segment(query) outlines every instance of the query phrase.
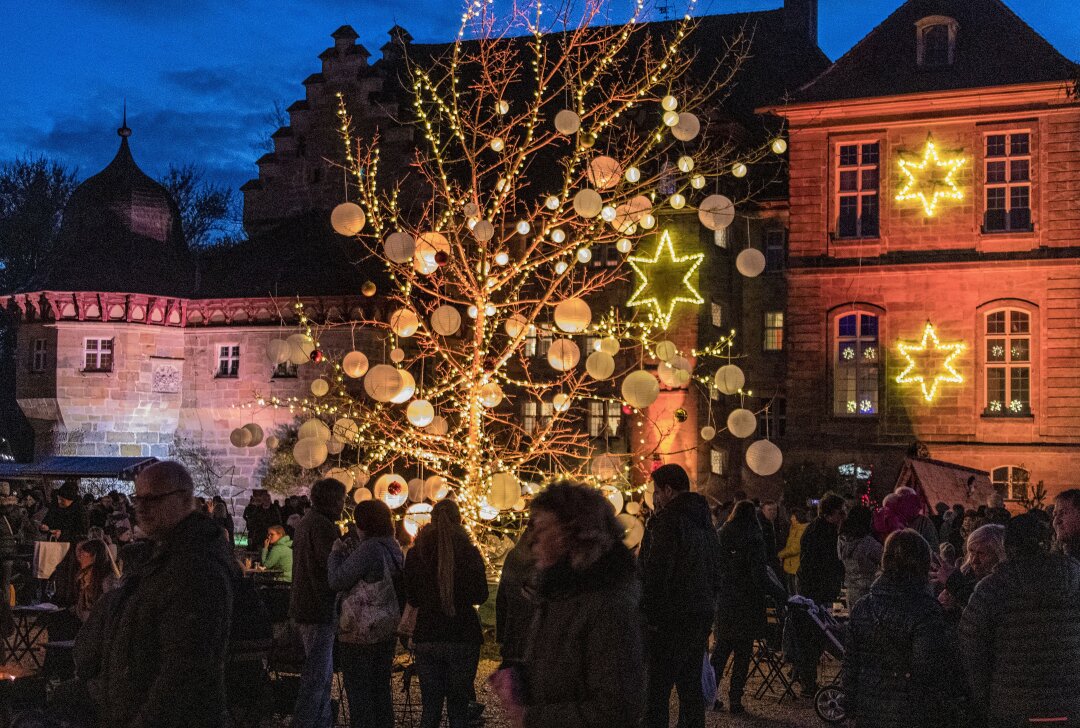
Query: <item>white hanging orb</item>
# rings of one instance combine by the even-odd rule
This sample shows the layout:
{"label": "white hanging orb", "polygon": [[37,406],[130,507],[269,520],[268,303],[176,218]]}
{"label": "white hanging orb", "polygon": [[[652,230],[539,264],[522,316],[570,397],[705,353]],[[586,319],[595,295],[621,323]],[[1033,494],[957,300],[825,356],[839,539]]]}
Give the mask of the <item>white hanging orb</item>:
{"label": "white hanging orb", "polygon": [[577,250],[576,256],[578,261],[583,264],[588,263],[592,258],[592,253],[590,249],[586,247],[582,247]]}
{"label": "white hanging orb", "polygon": [[634,516],[638,515],[641,511],[641,504],[635,501],[628,501],[625,505],[625,512],[630,515]]}
{"label": "white hanging orb", "polygon": [[775,474],[781,468],[783,461],[783,455],[778,446],[768,440],[763,439],[757,441],[750,445],[746,452],[746,462],[751,471],[760,476],[767,477]]}
{"label": "white hanging orb", "polygon": [[556,371],[568,371],[576,367],[580,360],[580,350],[577,344],[573,341],[569,339],[558,339],[551,344],[548,353],[548,362]]}
{"label": "white hanging orb", "polygon": [[509,509],[521,496],[521,489],[519,481],[514,474],[507,472],[493,474],[487,498],[487,502],[491,507],[501,511]]}
{"label": "white hanging orb", "polygon": [[439,252],[450,254],[450,245],[445,236],[437,232],[427,232],[421,234],[417,237],[413,260],[414,269],[423,275],[429,275],[439,268],[436,257]]}
{"label": "white hanging orb", "polygon": [[396,474],[388,473],[380,476],[376,481],[372,490],[375,498],[381,500],[392,510],[402,506],[408,498],[408,484],[402,476]]}
{"label": "white hanging orb", "polygon": [[573,199],[573,206],[576,213],[583,218],[590,219],[594,218],[600,214],[603,206],[600,194],[595,190],[588,188],[583,188],[576,193]]}
{"label": "white hanging orb", "polygon": [[409,400],[413,395],[415,391],[415,381],[412,375],[406,369],[398,369],[399,373],[402,379],[402,388],[397,395],[393,397],[390,401],[395,404],[402,404]]}
{"label": "white hanging orb", "polygon": [[552,241],[558,244],[563,243],[566,239],[566,233],[560,228],[555,228],[550,233]]}
{"label": "white hanging orb", "polygon": [[754,248],[749,248],[740,252],[736,259],[736,269],[744,276],[752,278],[761,274],[765,269],[766,263],[764,255],[758,250]]}
{"label": "white hanging orb", "polygon": [[659,382],[649,371],[640,370],[631,373],[623,381],[621,387],[622,398],[631,406],[638,409],[645,409],[655,402],[659,395]]}
{"label": "white hanging orb", "polygon": [[490,147],[493,151],[498,152],[502,152],[505,147],[505,141],[500,137],[494,137],[490,142]]}
{"label": "white hanging orb", "polygon": [[333,438],[339,439],[345,442],[354,442],[359,435],[359,427],[357,423],[350,418],[344,417],[339,419],[333,424],[332,434]]}
{"label": "white hanging orb", "polygon": [[[425,480],[422,478],[413,478],[408,481],[407,485],[408,493],[407,497],[409,502],[416,504],[421,503],[425,497]],[[410,506],[409,511],[411,511],[414,506]]]}
{"label": "white hanging orb", "polygon": [[304,334],[293,334],[286,339],[290,346],[290,353],[288,361],[293,364],[298,366],[310,362],[310,355],[314,351],[315,346],[311,338]]}
{"label": "white hanging orb", "polygon": [[620,344],[618,339],[614,337],[605,337],[600,340],[598,350],[613,357],[618,354],[620,348]]}
{"label": "white hanging orb", "polygon": [[478,309],[476,305],[470,305],[467,310],[468,316],[472,319],[476,319],[478,316]]}
{"label": "white hanging orb", "polygon": [[674,111],[666,111],[662,117],[662,121],[666,126],[674,128],[679,122],[679,114]]}
{"label": "white hanging orb", "polygon": [[721,230],[726,228],[733,222],[735,210],[732,201],[724,195],[714,194],[705,198],[699,206],[698,211],[699,220],[703,226],[711,230]]}
{"label": "white hanging orb", "polygon": [[632,244],[630,240],[626,238],[621,238],[616,244],[616,248],[620,253],[624,254],[628,254],[632,249]]}
{"label": "white hanging orb", "polygon": [[445,417],[437,414],[433,419],[432,423],[425,429],[429,433],[436,436],[445,436],[447,433],[449,428],[449,424]]}
{"label": "white hanging orb", "polygon": [[404,382],[401,371],[392,365],[380,364],[371,368],[364,380],[364,390],[375,401],[387,403],[394,399],[402,390]]}
{"label": "white hanging orb", "polygon": [[400,231],[390,234],[386,239],[384,246],[384,251],[387,259],[394,263],[401,264],[409,263],[412,260],[415,253],[416,245],[415,239],[409,233]]}
{"label": "white hanging orb", "polygon": [[276,436],[268,436],[265,441],[265,445],[268,451],[273,451],[277,450],[281,443],[280,438]]}
{"label": "white hanging orb", "polygon": [[568,411],[572,402],[572,398],[568,395],[564,393],[559,393],[554,396],[552,402],[553,408],[556,412],[563,413]]}
{"label": "white hanging orb", "polygon": [[487,304],[484,310],[487,317],[493,317],[496,313],[496,307],[492,304]]}
{"label": "white hanging orb", "polygon": [[717,432],[715,428],[710,425],[706,425],[700,429],[700,435],[704,441],[710,441],[716,436]]}
{"label": "white hanging orb", "polygon": [[312,438],[302,438],[296,442],[293,448],[293,457],[301,468],[306,469],[313,469],[322,465],[328,457],[327,443],[323,440]]}
{"label": "white hanging orb", "polygon": [[597,351],[590,354],[586,360],[586,372],[593,378],[597,380],[605,380],[611,377],[615,369],[615,362],[613,356],[603,351]]}
{"label": "white hanging orb", "polygon": [[509,254],[505,251],[500,251],[495,255],[495,260],[496,264],[500,266],[504,266],[508,264],[509,260]]}
{"label": "white hanging orb", "polygon": [[522,314],[516,313],[508,317],[504,324],[504,328],[507,334],[512,338],[516,338],[529,325],[527,320]]}
{"label": "white hanging orb", "polygon": [[590,473],[599,480],[610,480],[619,477],[621,469],[621,461],[619,457],[610,453],[604,453],[593,457],[590,463]]}
{"label": "white hanging orb", "polygon": [[588,178],[593,186],[602,190],[614,187],[622,176],[622,168],[618,161],[609,156],[600,155],[590,161],[588,169]]}
{"label": "white hanging orb", "polygon": [[346,491],[351,490],[354,483],[352,475],[347,469],[338,467],[328,469],[323,475],[323,478],[336,480],[345,486]]}
{"label": "white hanging orb", "polygon": [[601,487],[601,492],[611,505],[616,515],[622,512],[624,504],[624,497],[622,491],[612,485],[606,485]]}
{"label": "white hanging orb", "polygon": [[559,206],[559,198],[555,196],[549,196],[546,198],[545,205],[549,210],[556,210]]}
{"label": "white hanging orb", "polygon": [[556,274],[561,275],[569,268],[568,264],[563,260],[559,260],[554,267]]}
{"label": "white hanging orb", "polygon": [[773,152],[778,155],[784,154],[788,148],[788,141],[782,137],[777,137],[772,141],[770,145]]}
{"label": "white hanging orb", "polygon": [[502,402],[504,395],[500,385],[494,382],[489,382],[481,387],[478,393],[478,398],[482,406],[489,409],[496,407]]}
{"label": "white hanging orb", "polygon": [[580,118],[573,110],[565,109],[558,112],[554,118],[554,126],[559,133],[568,136],[575,134],[580,128]]}
{"label": "white hanging orb", "polygon": [[669,388],[675,389],[679,387],[676,377],[677,370],[669,362],[662,362],[657,369],[657,375],[661,383]]}
{"label": "white hanging orb", "polygon": [[531,226],[529,222],[523,220],[516,223],[516,231],[521,235],[526,235],[531,231]]}
{"label": "white hanging orb", "polygon": [[523,495],[514,504],[511,509],[516,512],[520,512],[524,510],[527,504],[527,502]]}
{"label": "white hanging orb", "polygon": [[557,327],[564,332],[573,334],[585,331],[592,322],[592,312],[588,303],[580,298],[569,298],[558,303],[555,307],[553,318]]}
{"label": "white hanging orb", "polygon": [[688,386],[692,378],[691,372],[686,370],[677,369],[675,373],[675,380],[678,388],[684,388]]}
{"label": "white hanging orb", "polygon": [[313,418],[306,421],[298,428],[297,439],[316,439],[320,441],[325,442],[331,438],[331,428],[318,419]]}
{"label": "white hanging orb", "polygon": [[358,504],[365,501],[372,500],[373,498],[373,494],[370,489],[363,487],[358,487],[352,494],[353,501]]}
{"label": "white hanging orb", "polygon": [[632,166],[626,169],[625,178],[628,182],[632,183],[636,183],[640,181],[641,177],[641,173],[639,168]]}
{"label": "white hanging orb", "polygon": [[397,336],[404,338],[410,337],[416,333],[420,323],[419,318],[415,312],[407,308],[397,309],[391,316],[390,321],[391,328]]}
{"label": "white hanging orb", "polygon": [[472,228],[472,235],[480,242],[487,242],[493,238],[495,231],[493,224],[486,220],[478,220]]}
{"label": "white hanging orb", "polygon": [[733,176],[737,178],[741,178],[745,177],[748,171],[747,167],[744,163],[738,162],[733,165],[731,171]]}
{"label": "white hanging orb", "polygon": [[449,491],[449,487],[446,478],[440,475],[432,475],[425,480],[425,499],[433,501],[439,501],[446,497]]}
{"label": "white hanging orb", "polygon": [[441,336],[451,336],[457,333],[461,326],[462,318],[456,307],[449,305],[442,305],[433,311],[431,317],[431,324],[434,331]]}
{"label": "white hanging orb", "polygon": [[654,215],[649,212],[641,217],[639,223],[644,230],[652,229],[656,224],[656,219]]}
{"label": "white hanging orb", "polygon": [[700,124],[698,119],[694,114],[687,112],[678,113],[677,123],[672,126],[672,133],[675,138],[681,141],[686,142],[690,141],[697,137],[700,131]]}
{"label": "white hanging orb", "polygon": [[618,212],[617,214],[616,208],[610,205],[605,205],[601,211],[601,219],[608,223],[612,222],[616,219]]}
{"label": "white hanging orb", "polygon": [[411,536],[415,538],[421,528],[425,526],[431,522],[431,513],[432,507],[430,504],[418,503],[409,507],[402,521],[404,530]]}
{"label": "white hanging orb", "polygon": [[632,549],[638,546],[641,542],[645,532],[644,525],[640,519],[626,513],[617,515],[618,524],[624,529],[623,543],[626,547]]}
{"label": "white hanging orb", "polygon": [[500,99],[496,105],[496,109],[497,113],[501,115],[505,115],[509,110],[509,104],[507,101]]}
{"label": "white hanging orb", "polygon": [[734,437],[741,438],[749,437],[757,431],[758,427],[757,419],[753,412],[744,408],[739,408],[732,411],[727,418],[727,426],[728,430]]}
{"label": "white hanging orb", "polygon": [[405,353],[403,349],[399,347],[392,349],[389,355],[390,361],[396,364],[399,364],[404,361],[405,357]]}
{"label": "white hanging orb", "polygon": [[669,203],[672,208],[676,210],[684,208],[686,204],[686,199],[681,193],[674,193],[669,198]]}
{"label": "white hanging orb", "polygon": [[684,173],[689,173],[694,169],[695,163],[692,157],[688,155],[682,155],[677,161],[677,166],[680,171]]}
{"label": "white hanging orb", "polygon": [[331,455],[336,455],[344,451],[345,443],[333,437],[326,442],[328,453]]}
{"label": "white hanging orb", "polygon": [[731,395],[735,394],[742,389],[745,383],[745,376],[742,370],[736,365],[730,363],[719,368],[714,376],[714,382],[717,389],[722,393],[726,395]]}
{"label": "white hanging orb", "polygon": [[703,175],[699,174],[693,174],[690,179],[690,184],[693,189],[699,190],[704,188],[706,184],[706,179]]}
{"label": "white hanging orb", "polygon": [[466,216],[470,218],[477,218],[480,213],[479,207],[476,203],[472,202],[468,202],[463,206],[463,211]]}
{"label": "white hanging orb", "polygon": [[670,111],[674,111],[678,106],[678,101],[675,96],[670,95],[666,95],[661,101],[661,105],[664,110]]}
{"label": "white hanging orb", "polygon": [[342,369],[345,374],[351,378],[360,378],[368,371],[369,365],[368,360],[365,354],[359,351],[350,351],[344,358],[342,362]]}
{"label": "white hanging orb", "polygon": [[277,365],[289,361],[291,349],[291,345],[287,341],[280,339],[274,339],[268,342],[266,349],[266,357],[272,364]]}
{"label": "white hanging orb", "polygon": [[434,408],[428,400],[422,399],[418,399],[409,403],[406,412],[407,419],[413,425],[417,427],[425,427],[433,422],[434,416]]}
{"label": "white hanging orb", "polygon": [[655,347],[656,358],[663,362],[670,362],[678,353],[678,349],[674,342],[668,340],[664,340],[657,343]]}
{"label": "white hanging orb", "polygon": [[370,480],[370,473],[364,468],[358,466],[354,466],[349,469],[353,476],[356,487],[365,487]]}
{"label": "white hanging orb", "polygon": [[319,378],[312,381],[310,387],[311,393],[316,397],[321,397],[326,395],[329,391],[329,384],[325,379]]}
{"label": "white hanging orb", "polygon": [[346,202],[338,205],[333,209],[331,216],[331,224],[335,231],[342,236],[355,236],[362,230],[366,223],[366,215],[359,205],[351,202]]}
{"label": "white hanging orb", "polygon": [[245,448],[250,446],[252,438],[251,433],[243,427],[233,429],[230,433],[230,443],[237,448]]}

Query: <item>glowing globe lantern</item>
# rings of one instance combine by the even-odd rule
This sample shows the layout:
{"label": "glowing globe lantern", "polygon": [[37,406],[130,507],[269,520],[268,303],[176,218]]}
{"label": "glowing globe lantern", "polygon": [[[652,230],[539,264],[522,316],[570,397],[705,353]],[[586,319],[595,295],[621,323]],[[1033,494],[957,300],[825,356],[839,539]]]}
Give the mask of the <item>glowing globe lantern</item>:
{"label": "glowing globe lantern", "polygon": [[613,357],[618,354],[620,347],[618,339],[611,337],[605,337],[599,341],[599,351],[607,354]]}
{"label": "glowing globe lantern", "polygon": [[678,113],[678,119],[676,124],[671,127],[673,136],[680,141],[687,142],[692,140],[697,137],[700,131],[700,124],[698,119],[694,114],[687,112]]}
{"label": "glowing globe lantern", "polygon": [[358,204],[346,202],[336,206],[331,213],[331,224],[335,231],[342,236],[355,236],[362,230],[366,223],[366,216]]}
{"label": "glowing globe lantern", "polygon": [[641,520],[629,514],[624,513],[617,516],[618,523],[624,530],[623,542],[626,547],[632,549],[636,547],[640,544],[645,532],[644,525]]}
{"label": "glowing globe lantern", "polygon": [[293,457],[301,468],[308,469],[312,469],[317,468],[323,464],[327,458],[328,454],[327,446],[325,440],[313,438],[302,438],[293,446]]}
{"label": "glowing globe lantern", "polygon": [[274,339],[267,343],[266,352],[267,359],[273,364],[278,365],[286,362],[290,359],[291,345],[287,341],[279,339]]}
{"label": "glowing globe lantern", "polygon": [[355,379],[363,376],[368,372],[369,364],[368,359],[365,354],[359,351],[350,351],[344,358],[342,362],[342,370],[348,376]]}
{"label": "glowing globe lantern", "polygon": [[422,399],[411,401],[407,407],[406,414],[407,418],[411,424],[417,427],[425,427],[433,422],[434,416],[434,408],[428,400]]}
{"label": "glowing globe lantern", "polygon": [[421,528],[431,522],[431,513],[433,508],[430,504],[418,503],[409,507],[403,520],[403,527],[410,536],[415,537]]}
{"label": "glowing globe lantern", "polygon": [[472,235],[480,242],[487,242],[493,238],[495,231],[494,226],[488,220],[478,220],[472,229]]}
{"label": "glowing globe lantern", "polygon": [[416,240],[408,233],[399,231],[393,233],[388,236],[384,244],[384,251],[387,259],[394,263],[401,264],[406,264],[413,260],[416,248]]}
{"label": "glowing globe lantern", "polygon": [[556,114],[554,121],[555,128],[561,134],[568,136],[575,134],[580,128],[580,118],[574,111],[565,109]]}
{"label": "glowing globe lantern", "polygon": [[353,486],[354,480],[350,472],[344,468],[337,467],[327,470],[323,477],[336,480],[345,486],[346,491],[350,490]]}
{"label": "glowing globe lantern", "polygon": [[736,365],[728,364],[719,368],[714,376],[714,382],[717,389],[722,393],[726,395],[731,395],[736,393],[743,388],[745,381],[745,376],[742,370]]}
{"label": "glowing globe lantern", "polygon": [[514,313],[504,322],[504,327],[508,335],[512,338],[517,337],[528,326],[528,322],[523,315]]}
{"label": "glowing globe lantern", "polygon": [[298,439],[311,438],[324,442],[330,439],[331,435],[331,430],[325,423],[318,419],[312,419],[305,421],[298,429]]}
{"label": "glowing globe lantern", "polygon": [[373,495],[376,499],[382,500],[392,511],[405,503],[408,497],[408,484],[402,476],[391,473],[387,473],[380,476],[376,481],[372,489]]}
{"label": "glowing globe lantern", "polygon": [[766,262],[764,255],[758,250],[754,248],[747,248],[739,253],[736,259],[736,269],[744,276],[752,278],[761,274],[765,270]]}
{"label": "glowing globe lantern", "polygon": [[611,505],[616,515],[622,512],[624,504],[624,497],[622,492],[617,487],[609,485],[601,486],[601,492]]}
{"label": "glowing globe lantern", "polygon": [[610,480],[616,478],[620,475],[621,466],[621,462],[618,456],[608,453],[594,456],[590,464],[590,471],[593,476],[599,480]]}
{"label": "glowing globe lantern", "polygon": [[603,206],[602,199],[599,193],[592,189],[586,188],[577,192],[573,199],[573,206],[576,213],[583,218],[590,219],[597,217],[601,213]]}
{"label": "glowing globe lantern", "polygon": [[249,447],[253,447],[258,445],[262,442],[264,434],[262,429],[258,424],[250,423],[245,425],[243,429],[247,430],[250,435]]}
{"label": "glowing globe lantern", "polygon": [[373,399],[379,402],[390,402],[402,391],[404,383],[401,371],[391,365],[381,364],[371,368],[364,380],[365,392]]}
{"label": "glowing globe lantern", "polygon": [[640,370],[631,373],[622,381],[621,393],[624,400],[631,406],[638,409],[646,408],[655,402],[659,395],[659,381],[648,371]]}
{"label": "glowing globe lantern", "polygon": [[442,476],[438,475],[434,475],[428,477],[425,481],[425,498],[432,501],[438,501],[443,499],[449,494],[449,486],[447,480]]}
{"label": "glowing globe lantern", "polygon": [[731,200],[723,195],[716,194],[705,197],[698,209],[698,217],[702,225],[711,230],[721,230],[727,228],[734,219],[734,206]]}
{"label": "glowing globe lantern", "polygon": [[589,182],[599,189],[607,189],[616,185],[619,181],[622,175],[622,168],[618,161],[611,157],[607,156],[599,156],[590,161],[588,172]]}
{"label": "glowing globe lantern", "polygon": [[611,377],[615,369],[615,362],[613,357],[604,351],[595,351],[586,358],[586,371],[593,379],[600,380],[605,380]]}
{"label": "glowing globe lantern", "polygon": [[568,371],[576,367],[580,360],[580,350],[577,344],[573,341],[569,339],[558,339],[551,344],[548,353],[548,361],[551,366],[558,371]]}
{"label": "glowing globe lantern", "polygon": [[773,475],[778,472],[783,462],[782,452],[775,444],[768,440],[763,439],[755,442],[746,450],[746,465],[757,475],[765,477]]}
{"label": "glowing globe lantern", "polygon": [[571,298],[562,301],[556,305],[554,313],[554,320],[558,328],[567,333],[579,333],[585,331],[592,321],[592,313],[588,303],[579,298]]}
{"label": "glowing globe lantern", "polygon": [[408,500],[412,503],[419,503],[423,501],[425,497],[425,480],[422,478],[413,478],[408,481]]}
{"label": "glowing globe lantern", "polygon": [[489,382],[481,387],[478,393],[478,398],[482,406],[490,409],[498,406],[502,401],[504,396],[500,385],[494,382]]}
{"label": "glowing globe lantern", "polygon": [[324,379],[320,378],[312,381],[310,385],[310,390],[315,397],[321,397],[326,395],[329,391],[329,383]]}
{"label": "glowing globe lantern", "polygon": [[521,489],[519,481],[513,473],[502,472],[492,475],[487,501],[490,506],[500,511],[510,509],[521,496]]}
{"label": "glowing globe lantern", "polygon": [[732,435],[738,438],[745,438],[750,436],[756,432],[758,427],[757,419],[753,412],[744,408],[740,408],[732,411],[727,418],[727,428]]}
{"label": "glowing globe lantern", "polygon": [[344,442],[350,442],[355,441],[359,434],[359,427],[355,421],[347,417],[345,418],[339,418],[334,424],[332,431],[332,436]]}
{"label": "glowing globe lantern", "polygon": [[403,308],[395,311],[390,318],[390,324],[391,328],[397,336],[405,338],[413,336],[416,332],[419,326],[419,319],[415,312],[407,308]]}
{"label": "glowing globe lantern", "polygon": [[353,491],[352,496],[355,503],[358,503],[373,499],[373,495],[372,491],[365,487],[359,487]]}
{"label": "glowing globe lantern", "polygon": [[287,341],[290,346],[290,353],[288,361],[293,364],[298,366],[309,362],[311,353],[314,351],[315,347],[310,337],[303,334],[295,334],[288,337]]}
{"label": "glowing globe lantern", "polygon": [[449,428],[449,424],[445,418],[440,415],[436,415],[429,426],[425,428],[428,433],[438,436],[445,436],[447,433]]}
{"label": "glowing globe lantern", "polygon": [[422,275],[429,275],[437,270],[439,266],[437,259],[439,253],[449,254],[450,250],[449,242],[442,234],[435,232],[427,232],[418,236],[413,259],[413,268]]}
{"label": "glowing globe lantern", "polygon": [[402,404],[409,400],[413,395],[415,391],[415,381],[413,377],[407,370],[401,369],[399,372],[402,379],[402,389],[390,401],[396,404]]}
{"label": "glowing globe lantern", "polygon": [[662,341],[658,342],[655,348],[656,357],[663,362],[670,362],[677,354],[678,350],[676,345],[667,339]]}

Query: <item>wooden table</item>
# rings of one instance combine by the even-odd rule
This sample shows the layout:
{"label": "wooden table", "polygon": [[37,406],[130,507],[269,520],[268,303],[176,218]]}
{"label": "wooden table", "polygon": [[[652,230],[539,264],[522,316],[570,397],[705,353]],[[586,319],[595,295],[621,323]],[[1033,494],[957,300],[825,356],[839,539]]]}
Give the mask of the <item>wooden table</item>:
{"label": "wooden table", "polygon": [[12,608],[12,615],[14,623],[14,629],[11,635],[3,639],[3,652],[0,656],[0,662],[20,664],[25,657],[29,656],[35,667],[40,669],[42,665],[34,649],[37,642],[48,628],[43,618],[63,610],[52,604],[38,604],[36,605],[22,605]]}

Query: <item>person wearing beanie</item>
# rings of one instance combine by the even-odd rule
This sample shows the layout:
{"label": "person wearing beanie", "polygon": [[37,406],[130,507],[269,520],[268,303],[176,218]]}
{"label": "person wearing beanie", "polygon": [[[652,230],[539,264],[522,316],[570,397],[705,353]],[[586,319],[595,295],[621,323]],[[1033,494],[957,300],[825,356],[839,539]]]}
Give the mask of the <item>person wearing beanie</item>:
{"label": "person wearing beanie", "polygon": [[87,514],[79,495],[76,481],[68,480],[55,492],[55,504],[49,508],[42,522],[41,531],[47,533],[57,541],[75,543],[86,537],[89,526]]}
{"label": "person wearing beanie", "polygon": [[649,520],[639,556],[643,585],[642,609],[645,622],[648,669],[645,728],[668,728],[671,691],[674,685],[679,697],[679,725],[685,728],[704,728],[705,703],[701,685],[703,657],[712,623],[720,584],[720,544],[712,523],[708,503],[702,495],[692,492],[687,472],[678,464],[666,464],[652,472],[655,515]]}

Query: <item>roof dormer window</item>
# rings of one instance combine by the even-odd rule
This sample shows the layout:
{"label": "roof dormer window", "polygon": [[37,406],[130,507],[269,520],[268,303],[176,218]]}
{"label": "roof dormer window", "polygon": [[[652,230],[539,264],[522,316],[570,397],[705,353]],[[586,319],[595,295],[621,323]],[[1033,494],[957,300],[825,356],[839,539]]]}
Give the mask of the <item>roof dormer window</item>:
{"label": "roof dormer window", "polygon": [[917,62],[920,67],[933,68],[952,66],[955,60],[955,48],[958,24],[954,19],[943,16],[929,16],[916,23],[917,41]]}

